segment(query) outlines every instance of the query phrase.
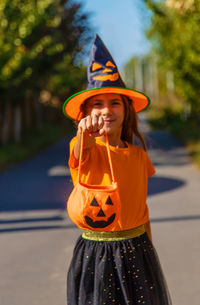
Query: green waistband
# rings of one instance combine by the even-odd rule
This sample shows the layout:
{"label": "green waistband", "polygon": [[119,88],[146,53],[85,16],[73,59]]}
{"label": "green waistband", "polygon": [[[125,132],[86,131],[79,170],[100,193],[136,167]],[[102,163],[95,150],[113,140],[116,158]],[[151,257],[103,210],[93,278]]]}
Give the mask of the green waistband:
{"label": "green waistband", "polygon": [[145,233],[145,227],[146,226],[142,225],[141,226],[134,228],[130,230],[120,231],[104,232],[100,232],[85,230],[82,235],[83,238],[88,240],[99,241],[116,241],[128,239],[132,238],[137,237]]}

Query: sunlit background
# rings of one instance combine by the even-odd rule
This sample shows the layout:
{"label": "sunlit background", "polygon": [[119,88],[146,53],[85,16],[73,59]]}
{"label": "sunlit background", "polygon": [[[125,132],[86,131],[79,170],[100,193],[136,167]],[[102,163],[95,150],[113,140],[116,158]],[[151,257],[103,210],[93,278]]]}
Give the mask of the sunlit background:
{"label": "sunlit background", "polygon": [[53,1],[49,0],[37,1],[30,0],[25,4],[20,1],[9,1],[3,0],[0,4],[0,130],[0,168],[2,169],[33,154],[66,135],[71,129],[71,123],[63,116],[61,108],[63,103],[68,96],[86,87],[86,72],[89,50],[95,33],[99,34],[112,54],[128,87],[144,92],[152,99],[152,106],[149,112],[149,120],[155,128],[167,128],[188,146],[191,154],[196,162],[200,163],[199,120],[200,107],[199,96],[200,71],[199,52],[199,24],[200,14],[199,1],[192,0],[178,1],[169,0],[165,1],[137,1],[127,0],[115,2],[111,0],[93,1],[88,0],[76,1]]}
{"label": "sunlit background", "polygon": [[175,305],[199,304],[199,263],[200,173],[200,19],[200,0],[25,0],[0,0],[0,235],[0,268],[1,272],[0,285],[0,305],[61,305],[66,303],[66,290],[65,279],[75,240],[79,233],[78,229],[72,223],[66,213],[66,201],[72,188],[69,169],[67,165],[69,154],[69,141],[76,131],[74,123],[62,113],[62,105],[69,96],[87,87],[87,65],[92,41],[96,32],[100,36],[114,58],[127,87],[143,92],[151,98],[151,106],[139,115],[141,125],[147,139],[151,139],[147,144],[149,153],[157,172],[149,181],[148,202],[153,233],[153,240],[158,249]]}
{"label": "sunlit background", "polygon": [[150,11],[146,9],[145,4],[141,1],[131,1],[133,0],[118,1],[117,5],[113,5],[113,1],[108,1],[104,0],[100,1],[93,1],[88,0],[82,1],[83,5],[83,10],[86,11],[91,12],[91,21],[94,32],[97,32],[103,40],[114,58],[119,68],[123,69],[124,65],[128,62],[131,57],[136,56],[142,56],[148,53],[151,47],[150,43],[145,36],[144,32],[149,23]]}

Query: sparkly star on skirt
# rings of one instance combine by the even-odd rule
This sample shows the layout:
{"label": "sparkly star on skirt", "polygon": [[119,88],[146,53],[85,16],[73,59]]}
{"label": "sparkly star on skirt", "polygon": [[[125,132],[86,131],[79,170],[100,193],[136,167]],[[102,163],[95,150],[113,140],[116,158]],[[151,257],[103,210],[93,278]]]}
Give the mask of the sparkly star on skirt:
{"label": "sparkly star on skirt", "polygon": [[132,305],[171,305],[171,301],[167,287],[156,252],[146,233],[137,237],[119,241],[96,241],[86,240],[80,236],[75,247],[73,256],[68,273],[67,282],[67,305]]}

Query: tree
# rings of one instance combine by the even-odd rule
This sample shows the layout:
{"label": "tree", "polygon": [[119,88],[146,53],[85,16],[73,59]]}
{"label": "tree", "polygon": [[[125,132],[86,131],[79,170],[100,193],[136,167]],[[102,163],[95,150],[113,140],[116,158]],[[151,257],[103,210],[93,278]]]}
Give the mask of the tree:
{"label": "tree", "polygon": [[166,3],[150,0],[144,0],[152,12],[151,25],[150,29],[147,33],[147,37],[151,39],[153,43],[154,50],[158,56],[160,65],[165,66],[167,70],[173,71],[175,83],[179,94],[190,106],[192,117],[199,116],[200,112],[200,102],[199,98],[200,94],[200,38],[199,34],[200,18],[200,1],[196,0],[192,1],[188,9],[182,10],[181,11],[176,8],[167,6]]}
{"label": "tree", "polygon": [[[90,38],[89,29],[88,16],[82,13],[80,4],[69,0],[28,0],[25,2],[18,0],[1,0],[0,7],[0,102],[2,111],[7,109],[7,103],[16,106],[29,99],[35,99],[38,110],[40,109],[38,101],[41,90],[45,89],[54,91],[53,83],[57,84],[60,72],[60,77],[59,84],[63,83],[61,77],[65,75],[62,70],[66,69],[66,73],[70,75],[69,82],[65,82],[66,93],[71,91],[73,81],[79,84],[80,76],[74,72],[73,64],[76,57],[82,51]],[[57,77],[57,81],[52,82],[53,77]],[[39,119],[40,111],[36,111]]]}

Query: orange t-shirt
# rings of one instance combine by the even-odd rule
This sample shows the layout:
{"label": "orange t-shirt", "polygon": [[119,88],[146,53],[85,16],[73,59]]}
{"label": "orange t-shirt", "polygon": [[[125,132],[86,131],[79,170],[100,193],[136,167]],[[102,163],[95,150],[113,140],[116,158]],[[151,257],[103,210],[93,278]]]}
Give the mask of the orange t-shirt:
{"label": "orange t-shirt", "polygon": [[[118,185],[121,202],[121,219],[122,229],[125,230],[131,229],[144,224],[149,221],[149,216],[148,207],[146,203],[148,178],[156,172],[148,155],[144,150],[144,149],[138,146],[132,145],[126,142],[128,148],[117,148],[110,145],[111,157],[113,165],[114,174]],[[96,137],[96,143],[82,163],[82,173],[81,180],[83,183],[95,185],[106,185],[111,184],[111,177],[106,146],[107,145]],[[78,176],[78,161],[74,156],[73,149],[77,139],[75,136],[70,143],[70,154],[69,163],[73,184],[76,185]]]}

